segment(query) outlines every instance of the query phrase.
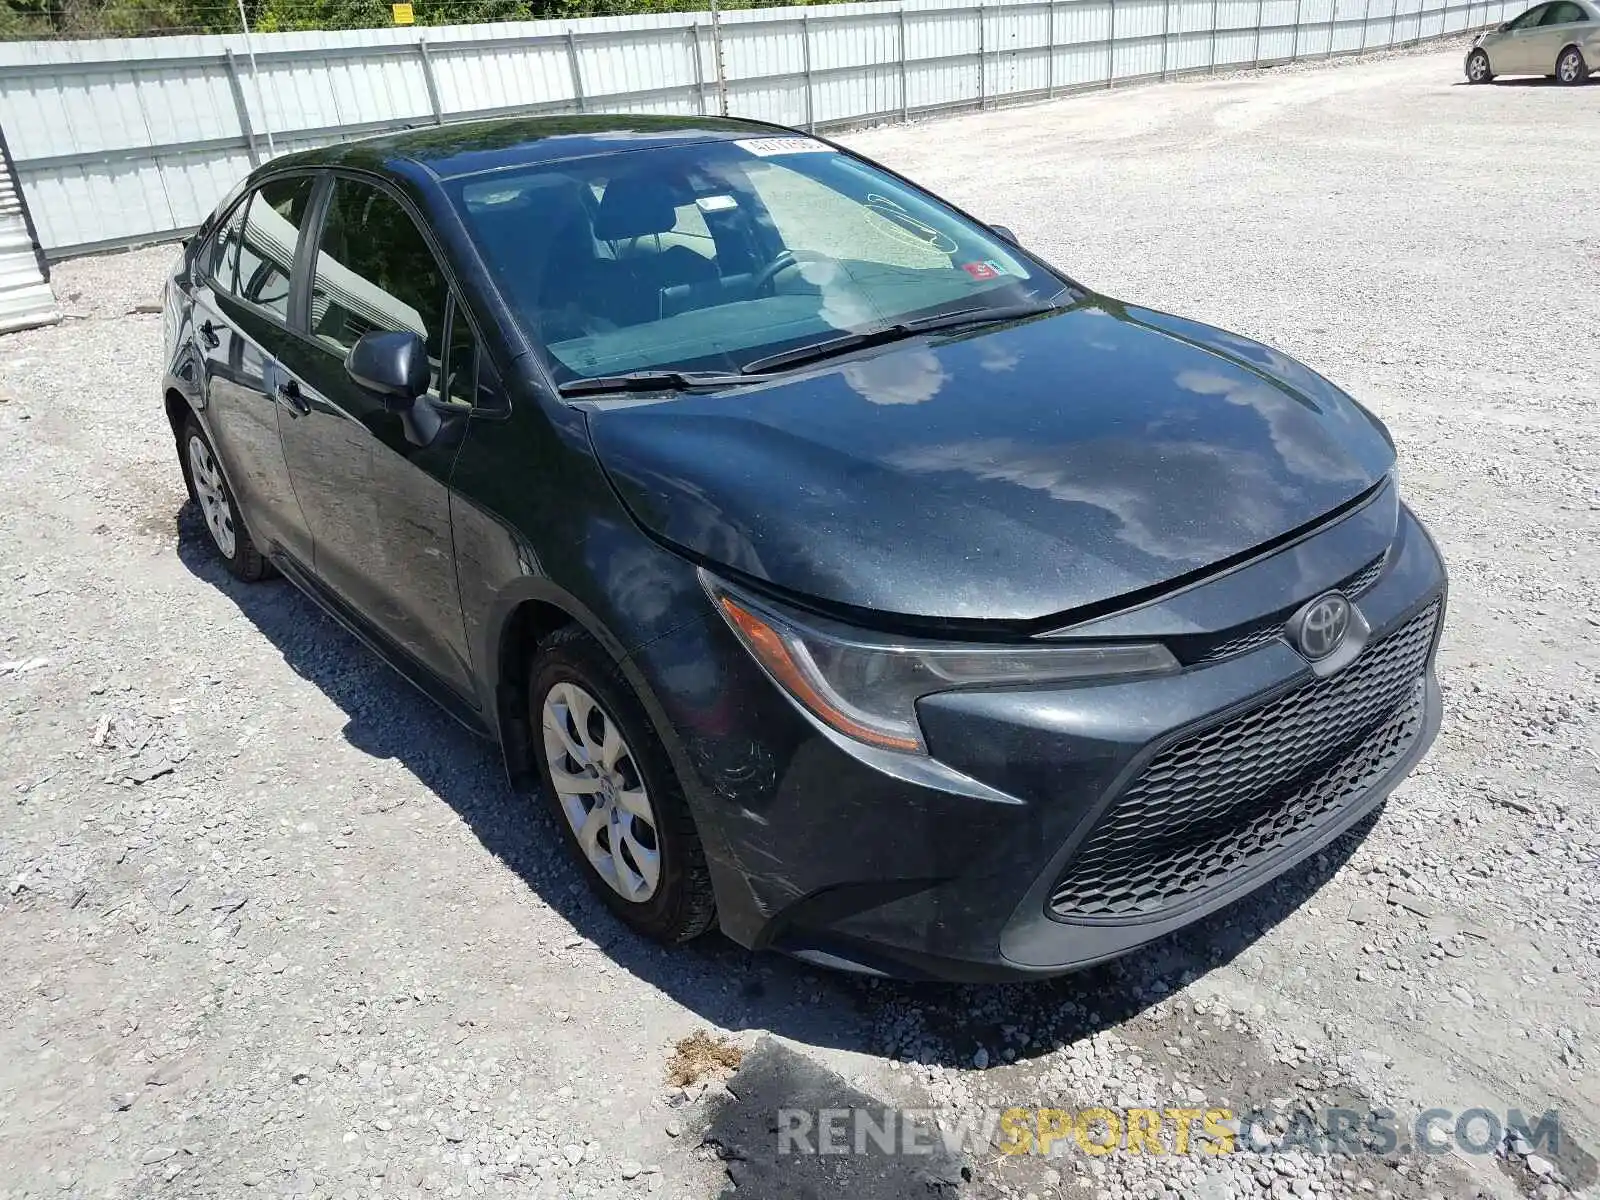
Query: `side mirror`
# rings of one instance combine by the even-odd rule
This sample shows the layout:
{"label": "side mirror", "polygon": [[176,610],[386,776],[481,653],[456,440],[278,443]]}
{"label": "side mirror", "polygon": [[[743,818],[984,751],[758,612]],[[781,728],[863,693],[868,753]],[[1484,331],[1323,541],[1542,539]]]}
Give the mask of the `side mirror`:
{"label": "side mirror", "polygon": [[425,345],[421,337],[412,331],[396,332],[376,330],[363,334],[349,352],[345,361],[346,372],[355,383],[378,395],[385,409],[394,412],[409,412],[417,399],[427,391],[431,370]]}
{"label": "side mirror", "polygon": [[1016,234],[1007,226],[992,223],[989,227],[992,231],[1011,244],[1020,246],[1020,241]]}
{"label": "side mirror", "polygon": [[1496,32],[1506,32],[1511,26],[1511,21],[1502,21],[1496,28]]}

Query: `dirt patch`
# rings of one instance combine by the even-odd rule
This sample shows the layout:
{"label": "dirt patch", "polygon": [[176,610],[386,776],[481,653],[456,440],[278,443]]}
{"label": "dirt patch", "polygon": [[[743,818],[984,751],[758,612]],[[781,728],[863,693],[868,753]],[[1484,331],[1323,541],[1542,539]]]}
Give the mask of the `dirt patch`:
{"label": "dirt patch", "polygon": [[704,1030],[699,1030],[679,1040],[667,1062],[667,1082],[670,1086],[687,1087],[704,1082],[724,1079],[732,1075],[742,1063],[744,1054],[742,1049],[728,1040],[716,1037]]}

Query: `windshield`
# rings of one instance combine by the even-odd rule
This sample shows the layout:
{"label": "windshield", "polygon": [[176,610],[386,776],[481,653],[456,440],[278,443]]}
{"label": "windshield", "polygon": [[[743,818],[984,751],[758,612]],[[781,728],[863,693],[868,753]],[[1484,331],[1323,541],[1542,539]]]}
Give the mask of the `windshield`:
{"label": "windshield", "polygon": [[642,371],[737,371],[745,364],[812,344],[957,309],[1015,308],[1049,301],[1066,286],[993,233],[862,161],[803,136],[776,136],[634,151],[458,179],[446,185],[511,305],[542,346],[558,383]]}

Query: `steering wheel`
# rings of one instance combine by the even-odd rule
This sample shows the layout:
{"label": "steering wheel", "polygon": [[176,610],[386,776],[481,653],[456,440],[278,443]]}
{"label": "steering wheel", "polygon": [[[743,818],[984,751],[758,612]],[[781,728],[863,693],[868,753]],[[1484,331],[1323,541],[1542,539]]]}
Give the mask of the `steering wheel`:
{"label": "steering wheel", "polygon": [[778,276],[788,270],[799,269],[800,261],[795,254],[787,249],[783,249],[766,266],[756,273],[749,286],[753,294],[759,294],[765,289],[770,288]]}

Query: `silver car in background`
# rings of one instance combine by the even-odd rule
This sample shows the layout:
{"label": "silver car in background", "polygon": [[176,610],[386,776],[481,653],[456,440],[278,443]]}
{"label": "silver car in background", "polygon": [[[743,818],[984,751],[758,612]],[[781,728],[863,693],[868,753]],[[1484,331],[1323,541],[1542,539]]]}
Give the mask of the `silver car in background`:
{"label": "silver car in background", "polygon": [[1600,63],[1600,5],[1593,0],[1548,0],[1476,38],[1464,64],[1467,79],[1472,83],[1487,83],[1501,75],[1529,75],[1553,77],[1561,84],[1574,85],[1585,82],[1591,69]]}

